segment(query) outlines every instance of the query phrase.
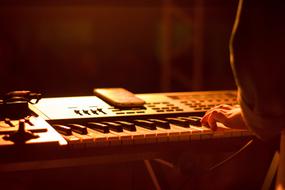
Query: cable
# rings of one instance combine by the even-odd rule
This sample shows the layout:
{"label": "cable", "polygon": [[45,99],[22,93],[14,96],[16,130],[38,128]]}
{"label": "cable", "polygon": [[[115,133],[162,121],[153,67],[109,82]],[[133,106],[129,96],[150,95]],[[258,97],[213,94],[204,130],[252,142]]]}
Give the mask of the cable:
{"label": "cable", "polygon": [[162,159],[156,159],[152,160],[155,161],[163,165],[173,169],[174,168],[175,168],[174,164],[172,164],[172,163]]}
{"label": "cable", "polygon": [[155,173],[151,164],[149,160],[144,160],[144,163],[147,170],[152,181],[155,188],[155,190],[161,190],[161,188],[159,182]]}
{"label": "cable", "polygon": [[244,150],[250,145],[252,144],[254,140],[253,139],[249,141],[237,151],[232,154],[222,161],[209,168],[209,171],[212,171],[217,168],[223,165],[227,162],[234,158],[236,156]]}

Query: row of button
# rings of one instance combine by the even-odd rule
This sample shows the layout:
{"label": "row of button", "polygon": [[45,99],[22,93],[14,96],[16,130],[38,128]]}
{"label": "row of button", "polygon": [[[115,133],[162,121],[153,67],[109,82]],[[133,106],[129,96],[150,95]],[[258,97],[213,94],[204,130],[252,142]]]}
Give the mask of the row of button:
{"label": "row of button", "polygon": [[183,111],[183,109],[172,103],[168,102],[152,102],[150,103],[146,103],[146,106],[151,109],[155,111],[156,112],[178,112]]}
{"label": "row of button", "polygon": [[97,108],[95,109],[75,109],[73,110],[75,114],[82,116],[85,115],[95,115],[106,114],[105,110],[104,112],[102,108]]}

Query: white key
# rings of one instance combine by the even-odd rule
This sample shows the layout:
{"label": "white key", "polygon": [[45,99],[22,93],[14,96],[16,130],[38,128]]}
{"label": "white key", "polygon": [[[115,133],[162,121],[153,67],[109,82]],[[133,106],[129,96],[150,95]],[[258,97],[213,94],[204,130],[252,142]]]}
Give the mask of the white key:
{"label": "white key", "polygon": [[182,141],[190,141],[192,133],[192,130],[189,128],[187,128],[179,126],[172,124],[171,125],[171,129],[174,133],[178,132],[179,134],[179,140]]}
{"label": "white key", "polygon": [[168,142],[169,138],[168,136],[168,132],[164,130],[168,130],[166,129],[165,129],[157,127],[156,131],[155,129],[157,140],[158,143],[163,142]]}
{"label": "white key", "polygon": [[180,139],[180,130],[179,132],[176,128],[172,127],[174,126],[174,124],[170,124],[170,129],[165,129],[159,128],[162,130],[166,132],[167,132],[168,136],[168,140],[171,142],[179,141]]}
{"label": "white key", "polygon": [[238,137],[242,136],[242,132],[241,129],[235,129],[227,127],[221,123],[218,122],[217,125],[218,128],[222,130],[224,130],[225,137]]}
{"label": "white key", "polygon": [[89,129],[88,127],[87,131],[88,129],[88,133],[90,136],[91,134],[94,139],[94,143],[99,146],[117,145],[120,145],[121,143],[121,142],[118,136],[115,135],[110,133],[102,133],[95,130]]}
{"label": "white key", "polygon": [[68,142],[68,145],[74,148],[82,148],[83,146],[81,143],[80,139],[77,137],[73,135],[68,135],[70,136],[64,135],[62,135],[64,139]]}
{"label": "white key", "polygon": [[201,140],[206,139],[211,139],[213,135],[213,131],[207,127],[204,126],[198,127],[191,125],[190,128],[195,129],[200,131],[201,136]]}
{"label": "white key", "polygon": [[195,128],[190,128],[192,127],[186,128],[178,126],[174,126],[177,128],[181,128],[179,129],[183,128],[181,129],[188,131],[190,133],[190,137],[189,140],[200,140],[201,138],[201,133],[202,131]]}
{"label": "white key", "polygon": [[137,132],[142,133],[140,134],[144,134],[145,139],[145,143],[151,143],[153,144],[157,142],[156,137],[156,135],[155,130],[148,130],[138,126],[136,126]]}
{"label": "white key", "polygon": [[232,129],[227,127],[220,123],[217,123],[217,129],[218,130],[214,131],[213,138],[227,138],[232,136]]}
{"label": "white key", "polygon": [[92,146],[94,146],[94,139],[91,135],[87,134],[86,135],[80,134],[73,132],[73,135],[78,138],[79,138],[80,142],[81,144],[82,142],[82,145],[87,147]]}
{"label": "white key", "polygon": [[125,133],[130,135],[132,138],[134,144],[145,144],[145,135],[143,133],[135,131],[132,131],[124,130]]}
{"label": "white key", "polygon": [[110,131],[110,133],[115,135],[118,136],[121,142],[121,144],[125,145],[126,144],[133,144],[132,136],[127,133],[123,132],[125,131],[121,132]]}

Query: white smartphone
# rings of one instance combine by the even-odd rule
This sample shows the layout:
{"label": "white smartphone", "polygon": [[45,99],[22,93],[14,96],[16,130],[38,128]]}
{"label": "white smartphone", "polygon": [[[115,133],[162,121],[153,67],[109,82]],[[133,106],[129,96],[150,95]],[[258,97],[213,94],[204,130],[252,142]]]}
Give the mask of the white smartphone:
{"label": "white smartphone", "polygon": [[111,105],[118,107],[123,107],[127,108],[132,107],[139,107],[144,105],[145,103],[145,101],[141,99],[136,96],[131,92],[123,88],[95,88],[93,92],[94,92],[94,94],[105,101]]}

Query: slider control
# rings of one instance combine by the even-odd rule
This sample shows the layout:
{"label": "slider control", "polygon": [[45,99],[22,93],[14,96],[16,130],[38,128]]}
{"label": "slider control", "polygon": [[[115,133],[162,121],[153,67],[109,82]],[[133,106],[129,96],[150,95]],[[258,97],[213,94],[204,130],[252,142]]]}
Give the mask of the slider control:
{"label": "slider control", "polygon": [[80,116],[84,115],[79,111],[81,110],[76,110],[78,109],[74,110],[74,113],[78,115],[82,115]]}

